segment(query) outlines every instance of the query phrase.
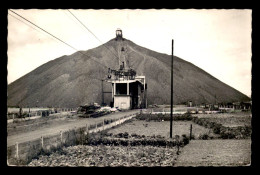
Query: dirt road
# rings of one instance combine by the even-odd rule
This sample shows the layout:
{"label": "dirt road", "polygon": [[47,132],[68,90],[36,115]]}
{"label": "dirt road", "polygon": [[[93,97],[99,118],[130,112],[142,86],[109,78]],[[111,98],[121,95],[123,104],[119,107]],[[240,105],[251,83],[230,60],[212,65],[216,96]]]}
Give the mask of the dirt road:
{"label": "dirt road", "polygon": [[76,119],[67,123],[59,125],[53,126],[48,126],[44,128],[37,130],[25,133],[18,134],[9,136],[7,138],[7,146],[10,146],[16,144],[16,142],[20,143],[36,139],[46,135],[53,135],[58,133],[61,131],[82,127],[86,126],[86,124],[90,125],[91,124],[99,123],[103,121],[103,119],[117,119],[121,117],[133,114],[139,112],[139,110],[130,110],[132,111],[120,112],[111,114],[96,118],[82,118]]}

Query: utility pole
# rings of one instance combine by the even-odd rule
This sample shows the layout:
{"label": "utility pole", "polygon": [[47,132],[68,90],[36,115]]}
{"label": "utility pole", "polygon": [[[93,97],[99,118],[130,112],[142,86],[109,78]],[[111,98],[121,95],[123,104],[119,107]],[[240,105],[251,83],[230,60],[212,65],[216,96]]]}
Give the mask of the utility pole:
{"label": "utility pole", "polygon": [[171,106],[170,121],[170,138],[172,138],[172,129],[173,115],[173,47],[174,41],[172,38],[172,53],[171,68]]}

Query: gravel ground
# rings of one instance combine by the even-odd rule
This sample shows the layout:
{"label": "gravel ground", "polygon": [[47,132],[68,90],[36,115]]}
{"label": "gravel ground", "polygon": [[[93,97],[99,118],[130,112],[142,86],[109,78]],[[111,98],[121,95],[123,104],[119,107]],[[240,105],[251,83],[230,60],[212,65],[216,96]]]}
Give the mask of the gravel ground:
{"label": "gravel ground", "polygon": [[107,166],[110,167],[115,167],[120,166],[133,167],[148,166],[146,167],[155,166],[173,166],[177,158],[176,149],[175,147],[171,148],[156,147],[148,146],[135,146],[131,147],[117,146],[105,146],[103,145],[95,146],[77,145],[79,146],[74,146],[63,148],[59,151],[57,151],[48,156],[47,155],[41,156],[37,159],[32,160],[28,165],[29,166],[73,166],[83,166],[92,167],[90,166],[101,167]]}

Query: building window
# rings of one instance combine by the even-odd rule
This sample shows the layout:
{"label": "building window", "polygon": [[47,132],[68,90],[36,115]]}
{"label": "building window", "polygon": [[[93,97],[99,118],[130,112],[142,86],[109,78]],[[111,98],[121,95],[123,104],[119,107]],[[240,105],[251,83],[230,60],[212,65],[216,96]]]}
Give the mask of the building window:
{"label": "building window", "polygon": [[125,83],[117,83],[116,86],[116,95],[127,95],[127,84]]}

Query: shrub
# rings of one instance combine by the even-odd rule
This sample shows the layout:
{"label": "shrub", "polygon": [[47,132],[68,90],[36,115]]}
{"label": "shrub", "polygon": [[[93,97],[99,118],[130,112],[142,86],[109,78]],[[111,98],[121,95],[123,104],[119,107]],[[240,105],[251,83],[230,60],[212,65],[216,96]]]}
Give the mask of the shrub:
{"label": "shrub", "polygon": [[132,133],[131,136],[132,137],[137,137],[137,134],[136,133]]}
{"label": "shrub", "polygon": [[[166,121],[170,121],[170,115],[168,114],[138,114],[136,117],[136,119],[141,120],[146,120],[148,122],[152,120],[155,121],[162,121],[162,120]],[[184,121],[182,120],[192,120],[193,117],[188,113],[184,113],[186,114],[178,115],[174,115],[173,118],[174,121],[180,120]]]}
{"label": "shrub", "polygon": [[183,134],[182,137],[182,141],[184,145],[188,144],[190,140],[186,135],[187,134]]}
{"label": "shrub", "polygon": [[[229,139],[238,138],[236,139],[243,138],[247,138],[251,136],[252,129],[251,126],[246,126],[230,127],[226,127],[221,124],[215,122],[211,122],[210,119],[194,117],[193,116],[192,121],[195,123],[205,127],[213,129],[213,133],[218,134],[221,136],[219,137],[225,139]],[[206,138],[206,136],[201,136],[201,140],[202,138]],[[209,138],[213,138],[213,136],[209,136]]]}
{"label": "shrub", "polygon": [[122,138],[124,134],[123,133],[119,133],[115,135],[114,136],[118,138]]}
{"label": "shrub", "polygon": [[192,120],[192,117],[190,113],[185,113],[185,114],[175,116],[174,115],[173,120],[177,121],[180,120],[184,121],[182,120]]}
{"label": "shrub", "polygon": [[214,124],[213,128],[213,132],[216,134],[220,134],[221,129],[223,129],[222,125],[220,124],[216,124],[218,123]]}
{"label": "shrub", "polygon": [[207,134],[203,134],[199,136],[199,139],[206,140],[210,139],[209,138],[209,135]]}
{"label": "shrub", "polygon": [[128,138],[129,135],[126,131],[123,135],[124,138]]}
{"label": "shrub", "polygon": [[230,130],[226,129],[227,130],[223,130],[220,134],[221,138],[224,139],[231,139],[235,138],[235,134]]}

